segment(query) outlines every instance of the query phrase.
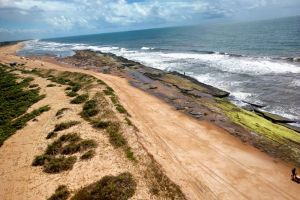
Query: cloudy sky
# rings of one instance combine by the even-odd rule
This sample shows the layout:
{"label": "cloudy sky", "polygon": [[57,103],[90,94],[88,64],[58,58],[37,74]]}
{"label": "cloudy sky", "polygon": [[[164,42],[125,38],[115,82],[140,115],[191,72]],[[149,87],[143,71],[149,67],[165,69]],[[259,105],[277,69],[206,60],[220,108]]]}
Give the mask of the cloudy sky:
{"label": "cloudy sky", "polygon": [[0,41],[30,38],[43,38],[61,36],[89,34],[150,28],[159,27],[214,23],[227,23],[241,21],[257,20],[290,16],[300,15],[300,0],[159,0],[56,0],[0,0]]}

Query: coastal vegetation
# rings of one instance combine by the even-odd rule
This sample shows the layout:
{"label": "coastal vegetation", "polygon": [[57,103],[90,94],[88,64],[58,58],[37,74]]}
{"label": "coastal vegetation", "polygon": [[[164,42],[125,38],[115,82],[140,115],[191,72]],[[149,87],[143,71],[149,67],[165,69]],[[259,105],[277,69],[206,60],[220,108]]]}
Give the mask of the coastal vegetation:
{"label": "coastal vegetation", "polygon": [[33,119],[41,114],[51,109],[49,106],[44,106],[27,113],[28,108],[45,97],[45,95],[39,95],[39,88],[31,89],[30,82],[34,80],[32,77],[20,77],[13,73],[13,70],[11,70],[6,66],[1,64],[0,71],[0,134],[0,147],[6,139],[17,131],[25,126],[27,122]]}
{"label": "coastal vegetation", "polygon": [[59,172],[72,169],[73,166],[77,160],[77,156],[68,156],[81,152],[85,154],[81,155],[86,159],[90,158],[94,155],[89,155],[88,151],[97,147],[97,143],[93,140],[89,139],[83,139],[76,133],[69,133],[61,136],[56,140],[49,144],[45,151],[45,153],[41,155],[35,157],[34,161],[32,163],[33,166],[44,166],[44,172],[49,173],[59,173]]}
{"label": "coastal vegetation", "polygon": [[67,200],[70,195],[70,193],[67,187],[68,186],[62,185],[60,185],[55,191],[55,192],[52,196],[47,199],[48,200]]}
{"label": "coastal vegetation", "polygon": [[105,176],[101,179],[100,180],[85,187],[76,192],[76,194],[70,199],[73,200],[84,200],[91,199],[104,200],[111,199],[126,200],[130,198],[134,195],[137,185],[133,177],[130,173],[125,172],[125,173],[120,174],[117,176]]}
{"label": "coastal vegetation", "polygon": [[[108,87],[103,81],[84,74],[68,72],[59,72],[52,70],[47,70],[35,69],[33,70],[23,70],[23,73],[36,75],[66,86],[65,91],[67,93],[72,92],[73,85],[79,85],[74,90],[76,94],[88,94],[87,99],[83,103],[80,115],[83,119],[90,123],[95,129],[100,131],[107,135],[109,143],[117,150],[123,151],[126,158],[131,161],[135,165],[139,163],[135,154],[123,132],[127,126],[135,128],[130,130],[138,131],[130,120],[130,116],[126,110],[120,112],[117,108],[121,104],[118,99],[112,88]],[[42,166],[45,173],[59,173],[67,170],[71,170],[78,159],[87,162],[97,154],[95,150],[97,143],[93,140],[87,139],[83,140],[77,133],[65,133],[48,145],[43,154],[36,156],[32,163],[33,166]],[[171,181],[163,172],[159,165],[156,164],[151,156],[150,163],[146,163],[147,166],[143,172],[149,184],[151,194],[165,198],[176,199],[186,199],[178,186]],[[85,187],[78,191],[71,199],[79,199],[84,195],[88,195],[87,197],[97,196],[98,191],[108,191],[107,195],[111,196],[118,196],[119,199],[126,199],[134,195],[135,189],[130,192],[130,190],[122,191],[117,192],[115,185],[120,185],[116,175],[109,183],[110,187],[102,186],[101,180]],[[47,138],[51,139],[55,137],[62,131],[66,130],[70,121],[68,121],[57,124],[55,129],[48,134]],[[61,108],[56,112],[55,116],[58,120],[68,108]],[[128,178],[124,187],[119,189],[123,189],[130,187],[131,182]],[[98,88],[97,92],[90,93],[90,89],[94,87]],[[130,179],[134,181],[132,174]],[[60,193],[57,190],[54,195]],[[122,198],[117,195],[122,194]],[[126,175],[131,173],[124,172]],[[76,103],[71,106],[77,106]],[[89,192],[93,189],[93,193]],[[94,185],[98,186],[96,189]]]}

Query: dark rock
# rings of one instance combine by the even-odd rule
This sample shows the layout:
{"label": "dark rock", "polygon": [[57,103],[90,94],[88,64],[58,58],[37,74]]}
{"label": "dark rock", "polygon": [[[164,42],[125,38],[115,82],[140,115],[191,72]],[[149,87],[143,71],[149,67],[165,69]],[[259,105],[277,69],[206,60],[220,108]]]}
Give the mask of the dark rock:
{"label": "dark rock", "polygon": [[155,86],[149,86],[149,89],[157,89],[159,87]]}
{"label": "dark rock", "polygon": [[222,98],[228,97],[230,94],[230,93],[214,87],[200,82],[197,80],[193,78],[177,72],[173,71],[172,73],[171,71],[171,74],[179,76],[184,78],[192,82],[193,83],[198,85],[202,87],[207,89],[208,93],[215,97]]}
{"label": "dark rock", "polygon": [[282,123],[278,123],[281,125],[285,127],[295,131],[299,133],[300,133],[300,127],[294,126],[290,124]]}
{"label": "dark rock", "polygon": [[12,62],[8,64],[12,67],[16,67],[18,63],[16,62]]}
{"label": "dark rock", "polygon": [[99,70],[99,72],[101,72],[105,74],[106,74],[110,73],[110,69],[111,70],[109,66],[103,66],[105,67],[101,67]]}
{"label": "dark rock", "polygon": [[242,102],[243,102],[250,105],[254,107],[261,108],[267,107],[265,106],[267,105],[264,105],[253,103],[246,101],[242,100]]}
{"label": "dark rock", "polygon": [[133,63],[123,63],[122,66],[127,67],[135,66],[135,64]]}
{"label": "dark rock", "polygon": [[266,119],[267,119],[275,123],[295,123],[296,121],[274,114],[259,110],[254,108],[254,112],[258,114]]}

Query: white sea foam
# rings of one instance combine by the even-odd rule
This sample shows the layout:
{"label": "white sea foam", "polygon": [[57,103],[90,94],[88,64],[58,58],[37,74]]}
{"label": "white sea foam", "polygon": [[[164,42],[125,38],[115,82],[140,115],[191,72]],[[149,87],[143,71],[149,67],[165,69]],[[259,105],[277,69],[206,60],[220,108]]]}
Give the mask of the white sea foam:
{"label": "white sea foam", "polygon": [[142,47],[141,50],[154,50],[154,48],[150,47]]}

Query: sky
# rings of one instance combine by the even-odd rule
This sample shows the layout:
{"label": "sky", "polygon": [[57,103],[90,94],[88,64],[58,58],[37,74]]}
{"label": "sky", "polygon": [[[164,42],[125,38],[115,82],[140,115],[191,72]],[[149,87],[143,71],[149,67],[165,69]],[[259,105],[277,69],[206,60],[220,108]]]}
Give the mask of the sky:
{"label": "sky", "polygon": [[159,0],[59,0],[0,0],[0,41],[4,41],[24,39],[34,39],[65,36],[101,33],[163,27],[202,24],[227,23],[241,21],[250,21],[300,15],[300,0]]}

